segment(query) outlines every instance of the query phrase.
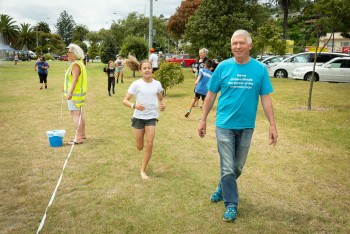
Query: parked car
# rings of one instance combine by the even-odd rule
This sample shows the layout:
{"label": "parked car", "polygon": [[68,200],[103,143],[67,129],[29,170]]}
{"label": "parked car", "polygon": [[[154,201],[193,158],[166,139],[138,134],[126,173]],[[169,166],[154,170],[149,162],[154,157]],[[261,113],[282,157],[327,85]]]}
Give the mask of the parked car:
{"label": "parked car", "polygon": [[[350,57],[337,57],[325,63],[315,67],[315,81],[338,82],[345,82],[350,83]],[[306,66],[304,67],[296,68],[292,74],[292,79],[299,79],[307,81],[311,80],[313,68],[313,66]]]}
{"label": "parked car", "polygon": [[269,66],[267,65],[272,65],[274,63],[280,62],[284,59],[282,57],[277,55],[278,56],[270,56],[260,61],[266,65],[267,68]]}
{"label": "parked car", "polygon": [[187,54],[181,54],[177,55],[171,58],[166,58],[166,61],[171,62],[173,62],[181,64],[185,66],[186,67],[192,67],[192,65],[196,63],[196,59],[194,58],[189,58],[191,57]]}
{"label": "parked car", "polygon": [[68,55],[66,54],[59,56],[58,60],[63,61],[68,61]]}
{"label": "parked car", "polygon": [[[315,52],[305,52],[290,57],[285,59],[278,63],[275,63],[268,67],[269,76],[271,77],[282,78],[286,78],[291,77],[292,73],[296,68],[305,66],[309,66],[313,65],[315,54]],[[317,60],[317,65],[327,62],[332,59],[336,57],[344,57],[348,54],[340,53],[323,52],[318,55]]]}

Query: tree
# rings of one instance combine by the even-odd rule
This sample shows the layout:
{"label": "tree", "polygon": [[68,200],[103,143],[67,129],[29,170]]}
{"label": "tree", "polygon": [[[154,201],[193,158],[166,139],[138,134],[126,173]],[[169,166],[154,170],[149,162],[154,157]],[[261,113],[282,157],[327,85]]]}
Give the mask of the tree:
{"label": "tree", "polygon": [[103,40],[101,44],[101,51],[100,55],[101,59],[102,62],[107,64],[110,60],[114,61],[115,60],[116,52],[116,47],[115,42],[112,36],[111,35],[107,35]]}
{"label": "tree", "polygon": [[76,40],[83,41],[84,41],[86,37],[86,36],[89,32],[88,28],[86,27],[88,26],[82,25],[78,25],[74,28],[73,33],[73,39],[71,40],[76,41]]}
{"label": "tree", "polygon": [[51,30],[48,23],[42,21],[38,23],[37,26],[35,26],[35,29],[32,30],[36,30],[36,27],[37,27],[37,30],[40,31],[47,33],[51,33]]}
{"label": "tree", "polygon": [[1,14],[0,17],[0,32],[3,36],[4,43],[7,44],[15,44],[14,42],[16,41],[18,33],[18,26],[14,24],[17,22],[12,20],[14,19],[9,16],[4,14]]}
{"label": "tree", "polygon": [[[319,40],[320,36],[326,34],[326,32],[332,32],[333,35],[335,31],[340,31],[346,37],[350,37],[349,33],[350,31],[350,16],[348,10],[350,7],[350,2],[347,0],[320,0],[306,10],[305,13],[315,18],[314,25],[314,32],[316,35],[317,40],[316,47],[316,52],[318,51],[319,44]],[[316,53],[315,54],[314,65],[312,74],[312,78],[310,79],[310,83],[308,101],[308,110],[311,110],[312,106],[312,100],[313,84],[315,77],[314,75],[317,57],[319,53]],[[330,41],[332,34],[329,39]]]}
{"label": "tree", "polygon": [[168,22],[167,25],[167,29],[174,40],[179,41],[177,40],[181,39],[184,34],[189,17],[193,15],[196,10],[199,6],[201,2],[201,0],[188,0],[186,1],[182,1],[181,5],[176,10],[175,14],[170,17]]}
{"label": "tree", "polygon": [[[135,12],[131,12],[125,19],[121,19],[111,25],[110,31],[111,31],[115,39],[116,46],[118,51],[120,50],[123,43],[128,36],[132,36],[142,38],[145,40],[148,40],[149,24],[149,18],[143,15]],[[156,33],[153,37],[154,46],[157,50],[161,50],[166,47],[167,39],[166,20],[162,15],[158,17],[153,16],[153,28]]]}
{"label": "tree", "polygon": [[26,48],[30,48],[34,46],[35,44],[35,31],[33,31],[33,29],[30,25],[30,24],[25,23],[21,23],[20,25],[17,42],[16,41],[16,46],[17,48],[21,48],[25,47]]}
{"label": "tree", "polygon": [[166,95],[167,88],[168,89],[174,87],[175,85],[183,83],[184,79],[184,75],[181,68],[181,65],[178,63],[169,62],[163,61],[160,65],[158,70],[154,73],[154,78],[159,81],[161,82],[162,86],[164,89],[164,95]]}
{"label": "tree", "polygon": [[244,29],[252,33],[254,33],[268,18],[268,12],[266,8],[260,5],[256,1],[234,0],[203,0],[199,7],[196,11],[194,15],[190,17],[189,21],[186,25],[185,36],[186,40],[192,44],[188,51],[193,54],[197,54],[199,49],[203,47],[209,49],[209,54],[213,57],[219,56],[226,58],[231,55],[230,40],[233,32],[238,29]]}
{"label": "tree", "polygon": [[66,45],[70,45],[68,44],[71,43],[73,36],[73,31],[75,27],[76,24],[71,15],[67,15],[69,14],[65,11],[63,11],[60,15],[55,26],[58,35],[59,34],[61,36]]}
{"label": "tree", "polygon": [[271,52],[274,54],[284,55],[285,54],[286,44],[285,40],[283,40],[281,36],[282,34],[282,29],[278,26],[274,20],[270,20],[265,24],[259,28],[258,29],[256,35],[254,35],[253,40],[253,44],[254,44],[253,48],[256,48],[259,54],[263,54],[267,49],[269,47],[271,48]]}
{"label": "tree", "polygon": [[288,17],[290,8],[291,9],[300,10],[301,4],[306,0],[271,0],[272,3],[276,3],[283,11],[283,39],[287,40]]}
{"label": "tree", "polygon": [[94,43],[91,43],[89,48],[88,50],[89,58],[90,56],[92,63],[94,59],[94,58],[99,55],[99,48],[97,43],[96,42],[92,42]]}
{"label": "tree", "polygon": [[[129,36],[124,40],[124,42],[122,46],[122,51],[123,57],[126,57],[127,55],[131,55],[135,57],[140,61],[146,58],[147,58],[148,52],[148,44],[146,40],[145,42],[145,39],[139,37]],[[135,70],[133,70],[133,77],[135,77]]]}

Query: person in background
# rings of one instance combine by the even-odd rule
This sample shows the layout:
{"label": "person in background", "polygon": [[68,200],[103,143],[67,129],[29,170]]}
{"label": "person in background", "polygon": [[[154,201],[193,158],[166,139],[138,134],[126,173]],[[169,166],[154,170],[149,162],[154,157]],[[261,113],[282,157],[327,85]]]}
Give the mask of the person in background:
{"label": "person in background", "polygon": [[82,144],[84,139],[86,139],[85,126],[85,119],[83,114],[82,107],[85,103],[87,88],[87,74],[85,66],[83,63],[84,56],[84,52],[78,45],[74,44],[70,44],[67,48],[68,60],[70,62],[70,66],[66,72],[64,82],[64,94],[67,99],[68,107],[71,114],[74,125],[76,130],[76,134],[74,139],[69,143],[74,144]]}
{"label": "person in background", "polygon": [[41,91],[43,88],[43,82],[45,85],[45,89],[47,89],[47,80],[49,64],[46,62],[44,57],[40,57],[39,59],[40,60],[35,63],[34,70],[38,72],[39,77],[40,89]]}
{"label": "person in background", "polygon": [[121,79],[121,83],[123,83],[123,60],[121,55],[119,54],[118,53],[117,58],[115,62],[116,68],[117,80],[117,84],[119,80],[119,76]]}
{"label": "person in background", "polygon": [[[196,63],[195,62],[193,69],[192,67],[192,72],[195,73],[195,76],[197,80],[199,70],[204,67],[204,64],[207,59],[208,61],[207,54],[210,52],[205,48],[203,48],[199,50],[199,57]],[[198,103],[199,99],[195,102],[194,106],[198,106]]]}
{"label": "person in background", "polygon": [[269,123],[269,133],[270,145],[276,145],[278,136],[270,94],[273,90],[266,68],[263,64],[250,57],[249,53],[252,47],[252,40],[250,34],[245,30],[238,30],[233,33],[231,40],[231,47],[234,57],[226,60],[220,63],[215,70],[208,84],[208,93],[204,103],[202,115],[198,127],[198,135],[203,138],[206,134],[207,117],[209,112],[213,106],[218,92],[220,92],[216,113],[216,131],[217,145],[220,157],[220,179],[216,191],[212,194],[210,198],[212,202],[224,201],[224,205],[226,210],[222,218],[228,222],[236,221],[239,199],[237,181],[242,172],[243,167],[246,161],[255,125],[258,104],[260,96],[262,106]]}
{"label": "person in background", "polygon": [[18,54],[15,54],[14,58],[15,64],[16,66],[18,64],[19,58]]}
{"label": "person in background", "polygon": [[159,56],[158,65],[160,65],[164,60],[165,62],[165,57],[162,51],[159,51]]}
{"label": "person in background", "polygon": [[154,72],[158,70],[158,57],[156,53],[155,52],[154,48],[150,48],[150,53],[149,60],[152,64],[153,72]]}
{"label": "person in background", "polygon": [[205,67],[200,69],[198,77],[195,82],[195,95],[191,103],[189,110],[186,112],[185,117],[188,118],[195,103],[201,98],[203,102],[204,102],[206,95],[208,91],[207,86],[207,84],[210,79],[212,75],[212,71],[210,70],[213,62],[210,60],[206,60],[205,63]]}
{"label": "person in background", "polygon": [[108,96],[111,96],[111,87],[112,89],[112,93],[115,94],[115,82],[116,68],[114,67],[114,63],[111,59],[108,63],[107,69],[106,67],[104,70],[105,74],[106,73],[108,80]]}
{"label": "person in background", "polygon": [[[144,146],[144,140],[146,137],[146,145],[144,150],[143,159],[140,172],[142,179],[149,179],[146,170],[152,154],[153,144],[157,119],[159,115],[158,107],[160,111],[165,111],[165,105],[163,101],[163,89],[160,82],[152,78],[152,63],[146,59],[140,63],[140,71],[142,74],[142,78],[135,81],[131,84],[123,100],[123,104],[128,107],[134,109],[132,121],[132,125],[135,134],[136,146],[139,151],[143,150]],[[136,102],[134,103],[130,102],[132,96],[135,96]]]}

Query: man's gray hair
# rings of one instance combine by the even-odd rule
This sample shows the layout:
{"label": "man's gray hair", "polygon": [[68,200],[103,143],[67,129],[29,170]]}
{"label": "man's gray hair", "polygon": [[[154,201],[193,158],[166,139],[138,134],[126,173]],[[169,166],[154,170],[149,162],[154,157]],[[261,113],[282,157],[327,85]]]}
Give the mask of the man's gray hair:
{"label": "man's gray hair", "polygon": [[83,50],[77,45],[72,43],[70,44],[65,48],[70,49],[70,51],[72,51],[77,60],[85,59],[84,58],[85,56]]}
{"label": "man's gray hair", "polygon": [[231,38],[231,45],[233,40],[233,39],[235,36],[239,36],[242,35],[246,36],[247,42],[250,46],[252,43],[252,39],[249,33],[250,32],[245,31],[247,30],[239,29],[241,30],[236,30],[233,34]]}
{"label": "man's gray hair", "polygon": [[199,50],[199,54],[200,53],[208,54],[209,51],[207,50],[209,49],[203,48]]}

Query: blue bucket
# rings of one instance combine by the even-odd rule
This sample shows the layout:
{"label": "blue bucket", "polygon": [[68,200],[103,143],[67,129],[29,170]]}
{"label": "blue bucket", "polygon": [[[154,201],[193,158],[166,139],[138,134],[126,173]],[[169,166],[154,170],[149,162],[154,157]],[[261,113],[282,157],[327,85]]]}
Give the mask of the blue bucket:
{"label": "blue bucket", "polygon": [[54,130],[50,131],[47,131],[47,135],[49,140],[50,147],[61,147],[63,143],[63,138],[66,132],[66,130]]}

